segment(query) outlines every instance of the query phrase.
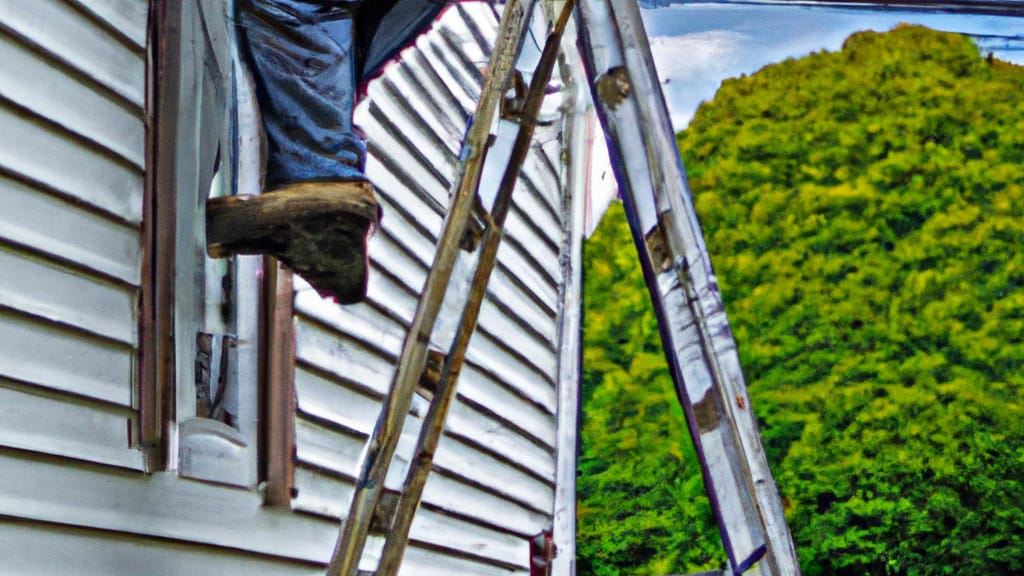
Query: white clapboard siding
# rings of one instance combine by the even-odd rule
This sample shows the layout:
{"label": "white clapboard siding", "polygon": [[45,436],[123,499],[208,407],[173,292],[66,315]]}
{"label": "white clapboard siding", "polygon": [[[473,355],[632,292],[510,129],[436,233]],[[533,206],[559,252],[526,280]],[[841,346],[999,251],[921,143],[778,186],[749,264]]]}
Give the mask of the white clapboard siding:
{"label": "white clapboard siding", "polygon": [[92,0],[31,2],[0,0],[0,185],[0,271],[0,445],[127,468],[142,468],[142,454],[131,447],[135,413],[135,371],[138,341],[138,302],[145,149],[144,99],[147,3],[133,0]]}
{"label": "white clapboard siding", "polygon": [[177,543],[135,538],[121,534],[106,534],[91,530],[70,529],[56,525],[0,522],[0,539],[5,549],[18,551],[0,555],[0,573],[24,576],[53,576],[71,574],[78,576],[144,575],[149,576],[177,576],[183,574],[194,576],[222,576],[226,574],[244,574],[248,576],[276,576],[286,574],[290,576],[317,576],[323,573],[322,568],[312,565],[298,565],[224,549],[207,548],[200,545]]}
{"label": "white clapboard siding", "polygon": [[[371,268],[367,303],[343,307],[319,297],[302,279],[296,278],[296,459],[294,509],[320,517],[339,518],[347,512],[366,443],[379,414],[435,252],[468,120],[474,108],[498,22],[492,9],[484,4],[457,4],[434,27],[368,87],[367,97],[357,110],[356,121],[368,138],[368,174],[375,185],[383,211],[381,227],[370,240]],[[562,278],[562,182],[557,166],[538,145],[524,164],[501,249],[442,440],[414,524],[401,574],[528,574],[528,538],[550,527],[554,496],[558,311]],[[427,401],[416,400],[385,483],[387,489],[400,491]],[[373,570],[382,542],[371,538],[361,566]],[[453,328],[458,308],[444,308],[440,324]],[[450,332],[435,329],[433,346],[445,350]],[[499,133],[500,138],[514,137],[514,130]]]}

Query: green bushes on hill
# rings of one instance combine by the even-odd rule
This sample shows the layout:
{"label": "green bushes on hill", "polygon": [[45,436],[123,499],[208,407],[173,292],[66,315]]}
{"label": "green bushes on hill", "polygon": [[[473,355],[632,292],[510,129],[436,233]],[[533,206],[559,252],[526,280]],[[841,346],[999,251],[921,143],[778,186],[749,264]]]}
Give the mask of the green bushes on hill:
{"label": "green bushes on hill", "polygon": [[[981,57],[969,39],[905,25],[887,33],[856,33],[838,53],[821,53],[767,67],[748,77],[726,81],[713,101],[702,106],[679,142],[777,481],[780,485],[805,574],[1008,574],[1024,572],[1024,333],[1024,69]],[[668,509],[670,537],[651,555],[635,544],[655,541],[631,531],[650,523],[608,511],[627,498],[611,491],[611,455],[624,452],[637,462],[623,474],[623,494],[641,493],[644,485],[693,487],[694,461],[683,456],[672,477],[662,448],[671,440],[647,441],[646,429],[685,438],[664,369],[641,359],[659,354],[652,314],[634,301],[643,288],[607,272],[636,256],[627,234],[607,230],[588,247],[586,343],[588,364],[580,511],[581,561],[598,575],[652,573],[637,568],[671,557],[674,572],[718,561],[713,539],[693,540],[711,525],[693,490],[671,490],[652,503],[652,514]],[[618,522],[617,551],[585,539],[600,522]],[[632,444],[617,435],[644,413],[653,413]]]}

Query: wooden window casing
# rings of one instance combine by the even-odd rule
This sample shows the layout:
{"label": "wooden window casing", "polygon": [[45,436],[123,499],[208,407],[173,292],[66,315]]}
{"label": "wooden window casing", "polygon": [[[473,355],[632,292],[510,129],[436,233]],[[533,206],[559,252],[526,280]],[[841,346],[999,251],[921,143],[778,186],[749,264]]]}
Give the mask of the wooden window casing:
{"label": "wooden window casing", "polygon": [[[213,158],[219,155],[228,193],[258,193],[259,183],[258,117],[253,108],[250,82],[237,59],[230,27],[225,26],[219,35],[210,18],[225,15],[224,0],[152,0],[148,57],[146,181],[143,226],[143,287],[140,299],[140,346],[138,368],[139,446],[146,451],[149,471],[179,468],[181,424],[194,419],[191,361],[195,354],[195,332],[203,328],[204,303],[184,272],[204,267],[204,192],[214,174]],[[256,330],[241,345],[255,347],[245,383],[248,420],[256,420],[255,428],[245,435],[252,474],[248,487],[264,481],[267,505],[287,505],[291,494],[294,423],[294,336],[291,319],[293,294],[291,276],[270,258],[242,257],[250,259],[233,267],[249,284],[245,298],[234,299],[232,306],[246,306],[245,314],[258,316]],[[201,98],[226,99],[224,121],[211,120],[210,103]],[[196,126],[215,125],[224,136],[217,153],[216,141],[196,132]],[[211,72],[227,77],[222,86],[211,88]]]}

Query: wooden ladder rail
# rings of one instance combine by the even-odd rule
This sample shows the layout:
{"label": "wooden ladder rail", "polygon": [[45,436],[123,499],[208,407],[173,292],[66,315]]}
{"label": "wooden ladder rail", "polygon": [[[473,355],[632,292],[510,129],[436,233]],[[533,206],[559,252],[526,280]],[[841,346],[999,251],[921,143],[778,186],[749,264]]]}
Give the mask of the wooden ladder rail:
{"label": "wooden ladder rail", "polygon": [[699,458],[703,477],[733,574],[754,573],[777,576],[799,576],[800,570],[778,492],[758,436],[736,349],[685,178],[669,116],[655,70],[649,44],[635,0],[580,0],[581,46],[593,98],[610,145],[609,150],[646,281],[653,301],[665,353]]}
{"label": "wooden ladder rail", "polygon": [[535,0],[509,0],[505,6],[478,104],[463,144],[458,176],[453,183],[449,210],[446,216],[436,252],[398,361],[397,370],[383,408],[371,435],[348,514],[342,521],[341,529],[326,572],[326,576],[355,576],[364,550],[372,517],[384,488],[384,482],[418,383],[426,365],[428,345],[450,280],[475,202],[487,149],[492,120],[511,78],[517,58],[527,31]]}
{"label": "wooden ladder rail", "polygon": [[420,501],[444,427],[449,409],[456,396],[456,387],[477,322],[490,277],[497,262],[497,255],[503,235],[503,227],[512,203],[512,196],[521,167],[529,152],[539,112],[544,100],[546,89],[558,57],[562,36],[574,7],[574,0],[568,0],[564,5],[558,19],[546,40],[542,54],[531,81],[522,110],[518,113],[520,122],[513,148],[495,198],[483,237],[481,251],[472,280],[467,302],[463,310],[452,347],[445,357],[440,379],[424,420],[385,543],[376,576],[394,576],[398,572],[408,540],[411,525]]}

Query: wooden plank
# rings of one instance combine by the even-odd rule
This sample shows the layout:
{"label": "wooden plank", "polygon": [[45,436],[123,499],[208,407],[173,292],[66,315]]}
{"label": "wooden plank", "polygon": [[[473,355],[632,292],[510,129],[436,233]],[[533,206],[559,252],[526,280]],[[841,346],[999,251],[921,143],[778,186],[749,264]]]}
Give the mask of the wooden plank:
{"label": "wooden plank", "polygon": [[440,442],[435,459],[435,466],[478,484],[491,487],[494,491],[543,514],[549,512],[553,498],[553,489],[551,485],[512,466],[453,438],[445,436]]}
{"label": "wooden plank", "polygon": [[176,543],[89,530],[73,529],[57,525],[7,521],[0,521],[0,537],[6,553],[0,556],[0,572],[7,574],[41,575],[74,574],[78,576],[105,576],[127,574],[145,574],[149,576],[173,576],[183,574],[198,576],[221,576],[225,574],[245,574],[249,576],[318,576],[323,570],[306,563],[281,561],[230,550],[192,544]]}
{"label": "wooden plank", "polygon": [[46,185],[61,193],[136,225],[141,223],[143,179],[142,172],[113,158],[71,134],[27,117],[22,112],[0,103],[0,130],[5,135],[0,141],[0,168]]}
{"label": "wooden plank", "polygon": [[326,562],[337,531],[337,524],[264,506],[259,493],[181,479],[173,472],[160,472],[146,475],[114,468],[85,465],[81,462],[32,457],[24,453],[0,450],[0,467],[5,481],[0,484],[0,516],[195,543],[308,562]]}
{"label": "wooden plank", "polygon": [[21,387],[0,379],[0,445],[127,468],[141,470],[144,464],[142,453],[130,447],[131,420],[134,414],[130,409],[119,409],[52,394],[42,394],[27,387]]}
{"label": "wooden plank", "polygon": [[145,65],[143,52],[114,40],[108,31],[64,2],[36,2],[26,3],[20,0],[0,0],[0,23],[14,33],[25,38],[136,106],[140,110],[144,107]]}
{"label": "wooden plank", "polygon": [[23,183],[0,175],[0,195],[4,200],[4,209],[0,211],[0,236],[12,242],[44,252],[56,258],[72,261],[88,269],[133,285],[140,283],[140,233],[138,229],[82,209],[68,201],[33,188]]}
{"label": "wooden plank", "polygon": [[140,169],[144,168],[144,143],[145,133],[141,110],[132,106],[58,65],[50,59],[5,35],[0,37],[0,61],[5,63],[0,69],[0,98],[6,98],[102,146],[130,162]]}
{"label": "wooden plank", "polygon": [[352,478],[356,475],[366,440],[366,435],[348,433],[338,430],[333,430],[320,424],[314,423],[300,417],[295,421],[295,456],[298,462],[310,465]]}
{"label": "wooden plank", "polygon": [[[430,565],[420,565],[419,568],[436,570],[460,557],[481,564],[477,569],[500,568],[507,574],[509,570],[528,569],[529,551],[528,540],[516,534],[449,516],[432,509],[422,509],[412,527],[411,546],[426,545],[435,552],[429,556]],[[333,518],[345,512],[337,503],[351,500],[353,485],[344,480],[316,481],[312,484],[305,484],[306,477],[302,477],[303,481],[299,488],[299,493],[324,490],[304,502],[309,511],[318,510]],[[370,537],[361,566],[365,568],[375,564],[377,550],[383,543],[378,541],[376,546],[370,541],[376,538]],[[418,564],[411,555],[410,562],[414,568]]]}
{"label": "wooden plank", "polygon": [[[540,511],[546,509],[546,502],[550,502],[551,485],[506,463],[506,455],[500,459],[477,448],[454,439],[442,441],[435,463],[438,468],[488,486]],[[379,401],[312,372],[299,369],[296,374],[296,381],[300,411],[331,421],[362,434],[369,434],[380,407]],[[300,460],[321,466],[351,476],[354,469],[342,463],[349,458],[354,463],[359,457],[365,437],[330,431],[321,425],[299,422],[299,446]],[[480,421],[473,431],[494,429],[495,423],[486,421],[485,415],[477,414],[473,417]],[[516,459],[525,449],[522,442],[516,442],[510,456]],[[486,446],[487,435],[493,436],[495,431],[478,435],[482,447]],[[549,461],[552,456],[543,452],[541,458]]]}
{"label": "wooden plank", "polygon": [[[578,98],[567,98],[565,130],[560,137],[562,147],[557,151],[565,157],[565,191],[563,196],[564,232],[562,248],[564,267],[562,298],[558,323],[558,354],[559,358],[556,465],[556,479],[552,518],[552,537],[557,553],[551,564],[551,574],[562,576],[573,574],[575,569],[577,531],[576,521],[577,499],[576,483],[578,471],[582,357],[581,349],[583,312],[582,291],[583,282],[582,249],[589,189],[588,169],[591,163],[591,144],[586,136],[594,119],[592,109]],[[578,51],[565,51],[563,65],[582,77],[584,69]],[[549,10],[555,11],[558,0],[546,4]]]}
{"label": "wooden plank", "polygon": [[302,412],[323,420],[334,422],[349,429],[368,435],[381,405],[380,396],[368,395],[365,391],[349,387],[344,381],[330,378],[300,366],[296,368],[295,381],[298,409]]}
{"label": "wooden plank", "polygon": [[13,313],[0,307],[0,376],[41,386],[53,390],[68,392],[127,407],[132,406],[132,390],[134,354],[132,348],[89,337],[85,334],[55,325],[39,319]]}
{"label": "wooden plank", "polygon": [[459,395],[464,399],[498,414],[551,449],[555,446],[554,417],[550,412],[526,401],[520,396],[511,392],[488,376],[482,373],[475,367],[471,365],[465,368],[460,380]]}
{"label": "wooden plank", "polygon": [[[365,434],[369,433],[380,408],[379,397],[368,395],[366,391],[353,388],[346,382],[300,367],[296,372],[296,381],[299,410],[322,420],[334,422],[348,429]],[[480,456],[486,458],[499,457],[502,461],[511,462],[533,473],[534,478],[546,479],[547,484],[553,480],[552,456],[548,451],[537,446],[503,424],[457,401],[448,422],[448,430],[465,440],[469,441],[491,456]],[[438,464],[462,474],[466,472],[458,467],[450,467],[443,458]]]}
{"label": "wooden plank", "polygon": [[545,317],[537,322],[537,317],[530,318],[524,309],[510,308],[501,301],[492,290],[488,290],[488,294],[483,304],[479,324],[483,331],[499,339],[501,334],[517,334],[516,340],[522,338],[534,341],[534,345],[551,350],[554,345],[556,323],[554,319]]}
{"label": "wooden plank", "polygon": [[137,343],[136,296],[134,287],[114,284],[15,250],[0,244],[0,300],[4,305],[55,323],[72,326],[91,333],[121,342],[133,348]]}
{"label": "wooden plank", "polygon": [[[550,515],[539,513],[512,501],[463,483],[449,477],[435,474],[430,477],[426,486],[423,500],[431,507],[443,510],[483,526],[490,526],[513,534],[524,539],[543,530],[550,521]],[[297,495],[293,502],[294,509],[334,519],[340,518],[346,513],[354,491],[354,484],[351,479],[321,474],[305,466],[296,468],[296,481]],[[460,546],[469,547],[464,541]]]}
{"label": "wooden plank", "polygon": [[[141,111],[145,101],[144,93],[145,62],[140,51],[115,41],[108,32],[65,2],[33,2],[28,4],[19,0],[0,0],[0,23],[14,33],[37,45],[92,80],[123,97]],[[59,30],[61,34],[53,34],[53,30]]]}
{"label": "wooden plank", "polygon": [[503,383],[553,414],[555,410],[554,377],[557,367],[557,360],[552,350],[541,346],[532,346],[531,337],[515,338],[523,334],[514,332],[502,333],[502,340],[491,334],[478,332],[474,336],[468,357],[475,365],[486,368],[488,372]]}
{"label": "wooden plank", "polygon": [[83,7],[106,24],[119,32],[132,42],[140,50],[144,49],[146,45],[147,20],[149,11],[147,2],[143,0],[72,0],[77,4]]}
{"label": "wooden plank", "polygon": [[450,576],[454,575],[465,576],[529,576],[528,570],[512,570],[505,568],[481,564],[467,559],[454,557],[430,550],[415,546],[411,546],[408,550],[406,558],[399,572],[399,576]]}
{"label": "wooden plank", "polygon": [[530,471],[536,476],[550,483],[554,483],[554,460],[550,451],[539,446],[525,437],[516,429],[483,413],[458,398],[449,415],[446,428],[447,433],[458,437],[465,442],[470,442],[486,448],[489,452]]}
{"label": "wooden plank", "polygon": [[394,367],[390,359],[372,351],[356,341],[341,342],[336,333],[309,321],[300,316],[296,325],[296,355],[297,359],[357,384],[376,394],[382,395],[386,394],[388,385],[394,372]]}

